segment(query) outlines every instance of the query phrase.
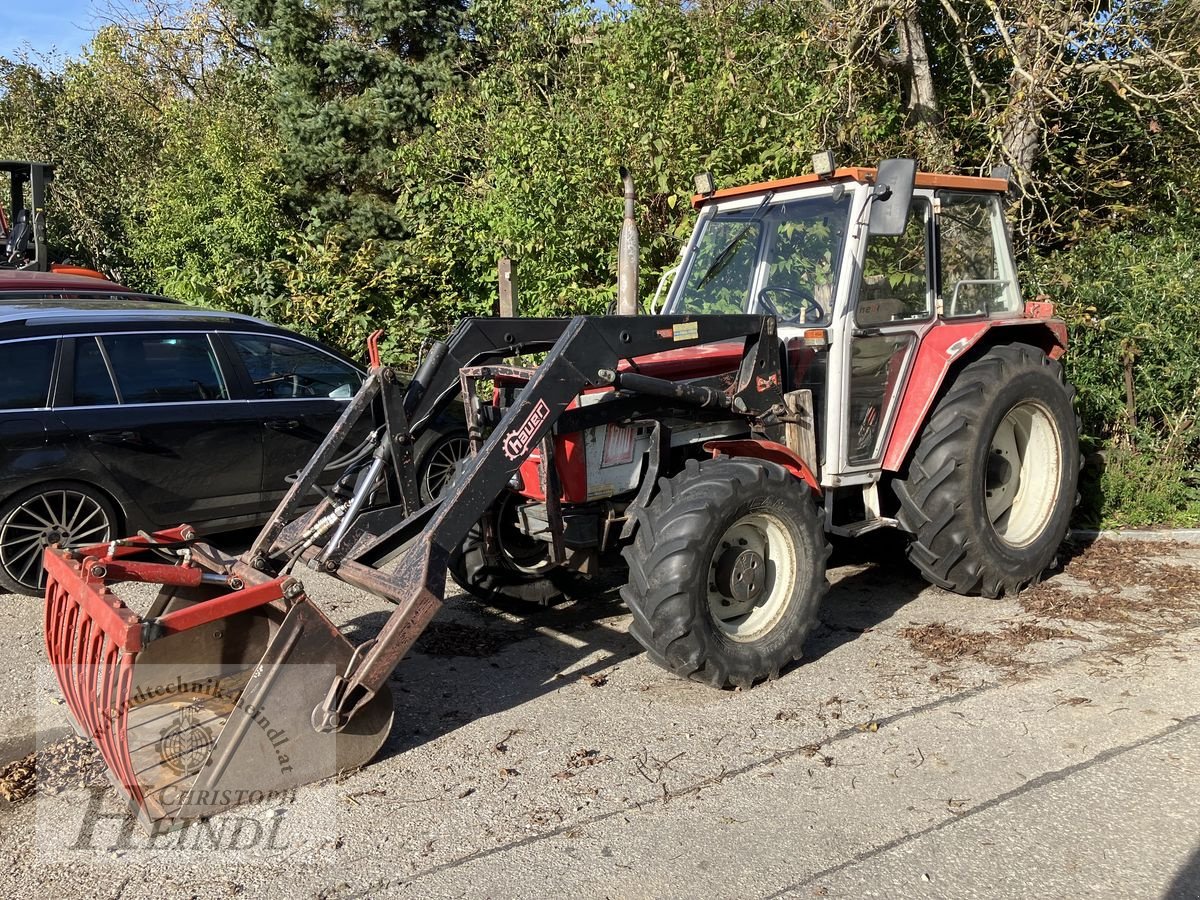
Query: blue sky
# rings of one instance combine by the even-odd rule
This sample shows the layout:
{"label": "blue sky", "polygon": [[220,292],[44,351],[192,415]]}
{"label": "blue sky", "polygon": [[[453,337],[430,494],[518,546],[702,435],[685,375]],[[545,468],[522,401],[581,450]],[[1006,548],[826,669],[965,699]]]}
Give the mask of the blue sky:
{"label": "blue sky", "polygon": [[11,56],[27,44],[37,55],[56,50],[65,55],[76,55],[92,35],[96,21],[96,11],[103,0],[19,0],[19,2],[0,2],[0,56]]}

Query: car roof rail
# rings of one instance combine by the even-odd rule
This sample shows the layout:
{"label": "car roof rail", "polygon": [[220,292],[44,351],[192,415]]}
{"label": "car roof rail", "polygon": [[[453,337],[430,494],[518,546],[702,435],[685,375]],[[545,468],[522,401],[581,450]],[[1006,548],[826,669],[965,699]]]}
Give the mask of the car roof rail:
{"label": "car roof rail", "polygon": [[42,300],[96,300],[127,299],[159,302],[182,306],[186,305],[180,300],[156,294],[130,291],[122,288],[110,289],[99,288],[95,289],[72,288],[0,288],[0,301],[7,299]]}

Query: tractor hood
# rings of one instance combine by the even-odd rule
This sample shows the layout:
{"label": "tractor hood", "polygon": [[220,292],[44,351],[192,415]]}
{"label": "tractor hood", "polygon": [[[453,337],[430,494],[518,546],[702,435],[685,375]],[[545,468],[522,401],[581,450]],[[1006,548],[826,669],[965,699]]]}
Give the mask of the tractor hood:
{"label": "tractor hood", "polygon": [[648,376],[677,381],[696,379],[732,371],[739,366],[743,357],[743,340],[715,344],[703,345],[656,353],[620,362],[618,371],[634,371]]}

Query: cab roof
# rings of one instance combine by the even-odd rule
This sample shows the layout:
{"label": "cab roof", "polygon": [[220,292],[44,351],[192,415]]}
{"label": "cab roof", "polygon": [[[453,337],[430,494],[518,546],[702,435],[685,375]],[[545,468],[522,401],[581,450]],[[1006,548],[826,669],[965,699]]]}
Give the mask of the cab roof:
{"label": "cab roof", "polygon": [[[794,177],[721,189],[710,195],[693,195],[692,205],[697,208],[707,202],[780,190],[824,184],[851,181],[868,184],[873,184],[877,169],[864,167],[837,168],[830,176],[822,176],[812,173]],[[1009,187],[1008,181],[1001,178],[981,177],[919,172],[916,177],[916,188],[961,190],[965,191],[1005,193]]]}

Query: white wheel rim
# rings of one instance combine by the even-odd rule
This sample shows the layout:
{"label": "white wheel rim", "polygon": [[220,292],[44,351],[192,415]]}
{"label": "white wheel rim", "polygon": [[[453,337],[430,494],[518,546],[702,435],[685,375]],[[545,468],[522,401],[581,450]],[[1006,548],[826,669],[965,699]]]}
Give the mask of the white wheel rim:
{"label": "white wheel rim", "polygon": [[55,490],[35,495],[14,508],[0,523],[0,564],[13,580],[29,588],[40,589],[45,586],[45,574],[41,557],[46,547],[56,543],[66,547],[84,546],[106,542],[111,539],[111,524],[103,508],[91,497],[78,491]]}
{"label": "white wheel rim", "polygon": [[797,575],[797,545],[785,523],[772,513],[755,512],[741,517],[728,528],[718,541],[708,568],[707,597],[710,615],[721,632],[734,641],[747,642],[756,640],[774,628],[783,615],[795,590]]}
{"label": "white wheel rim", "polygon": [[1015,547],[1027,545],[1042,534],[1057,506],[1063,464],[1059,431],[1054,417],[1041,401],[1027,400],[1017,404],[1002,419],[990,444],[984,475],[984,497],[987,516],[997,535],[1006,543]]}

